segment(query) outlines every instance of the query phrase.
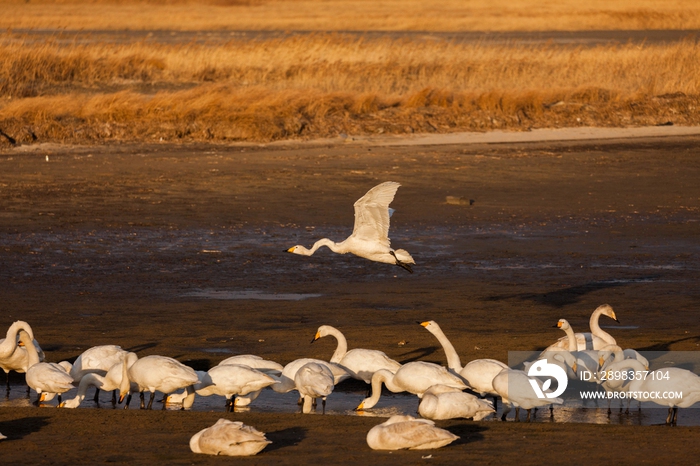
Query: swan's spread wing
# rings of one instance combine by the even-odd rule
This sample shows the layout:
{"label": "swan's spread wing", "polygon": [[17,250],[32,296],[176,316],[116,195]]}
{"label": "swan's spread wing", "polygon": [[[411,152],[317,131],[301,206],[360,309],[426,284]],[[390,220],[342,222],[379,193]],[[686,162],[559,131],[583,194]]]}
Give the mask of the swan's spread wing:
{"label": "swan's spread wing", "polygon": [[363,240],[376,242],[378,241],[384,246],[389,247],[389,243],[388,233],[390,222],[390,212],[389,205],[393,199],[400,184],[396,182],[384,182],[371,189],[361,198],[354,203],[355,215],[355,222],[352,236]]}

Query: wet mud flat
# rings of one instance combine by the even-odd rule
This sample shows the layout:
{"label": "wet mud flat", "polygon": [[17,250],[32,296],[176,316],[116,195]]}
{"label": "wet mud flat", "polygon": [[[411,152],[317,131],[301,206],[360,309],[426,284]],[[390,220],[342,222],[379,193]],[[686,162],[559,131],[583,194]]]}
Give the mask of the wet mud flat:
{"label": "wet mud flat", "polygon": [[[234,354],[256,354],[283,364],[301,357],[330,358],[336,343],[328,338],[309,344],[320,324],[334,325],[346,335],[350,347],[378,348],[401,362],[420,360],[443,363],[446,357],[436,340],[415,322],[433,319],[439,323],[465,362],[477,358],[508,359],[508,351],[539,350],[563,335],[551,326],[565,317],[576,331],[587,331],[589,313],[603,302],[612,305],[621,323],[600,321],[623,347],[657,351],[700,351],[698,271],[700,267],[700,162],[697,157],[698,137],[606,142],[408,147],[328,147],[127,146],[48,148],[31,152],[0,152],[0,328],[20,319],[30,322],[50,361],[70,360],[92,345],[117,344],[140,354],[166,354],[203,371]],[[0,431],[9,438],[0,444],[3,460],[49,464],[126,463],[208,463],[220,460],[190,453],[188,437],[224,416],[239,419],[268,433],[274,443],[251,461],[273,463],[382,461],[388,463],[430,461],[560,461],[563,457],[638,462],[661,458],[696,462],[697,412],[682,409],[677,428],[621,421],[548,422],[541,411],[534,423],[439,421],[462,439],[438,451],[382,453],[370,451],[363,438],[380,419],[353,415],[300,415],[287,408],[280,412],[257,410],[225,415],[217,406],[190,411],[126,411],[88,407],[75,410],[13,406],[0,407]],[[309,245],[324,236],[340,241],[352,232],[353,202],[373,186],[387,180],[400,182],[390,234],[394,247],[407,249],[416,259],[415,273],[321,250],[311,258],[282,252],[295,244]],[[461,204],[446,203],[447,196],[466,199]]]}

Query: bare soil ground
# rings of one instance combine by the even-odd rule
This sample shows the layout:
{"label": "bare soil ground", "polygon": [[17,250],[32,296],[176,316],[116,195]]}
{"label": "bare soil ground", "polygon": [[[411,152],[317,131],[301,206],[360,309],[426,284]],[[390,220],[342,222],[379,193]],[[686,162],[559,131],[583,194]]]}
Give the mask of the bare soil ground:
{"label": "bare soil ground", "polygon": [[[0,329],[19,319],[30,322],[50,361],[70,360],[92,345],[116,343],[141,355],[163,354],[204,370],[232,354],[252,353],[283,363],[302,357],[329,358],[335,345],[330,340],[308,345],[319,324],[334,325],[346,334],[350,347],[376,348],[401,361],[420,360],[444,363],[444,353],[432,336],[415,322],[432,319],[440,323],[464,361],[488,357],[506,360],[508,351],[539,350],[562,335],[551,326],[564,316],[576,330],[585,331],[591,311],[602,303],[612,304],[622,324],[604,323],[622,346],[657,351],[697,351],[700,344],[698,215],[700,208],[698,136],[621,141],[398,147],[314,146],[120,145],[39,149],[34,152],[2,151],[0,159]],[[380,418],[255,412],[233,413],[95,409],[89,404],[77,410],[0,407],[0,431],[9,438],[0,443],[3,464],[217,464],[222,460],[189,452],[189,436],[224,416],[241,420],[267,433],[273,444],[251,460],[251,464],[468,463],[658,463],[698,463],[698,429],[693,410],[681,411],[678,427],[496,422],[446,421],[437,423],[462,437],[447,448],[425,452],[373,452],[364,441],[367,432]],[[323,235],[339,241],[352,232],[352,203],[371,187],[389,179],[402,184],[392,205],[391,245],[409,250],[416,260],[415,273],[324,250],[309,258],[282,253],[295,243],[309,246]],[[246,291],[322,295],[302,300],[251,300],[203,299],[201,295]],[[465,205],[447,204],[446,196],[464,197]]]}

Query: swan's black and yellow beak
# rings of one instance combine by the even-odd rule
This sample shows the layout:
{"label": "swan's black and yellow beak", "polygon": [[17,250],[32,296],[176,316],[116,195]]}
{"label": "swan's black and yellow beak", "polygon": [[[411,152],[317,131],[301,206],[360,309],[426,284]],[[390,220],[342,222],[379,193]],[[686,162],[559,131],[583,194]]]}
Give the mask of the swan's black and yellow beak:
{"label": "swan's black and yellow beak", "polygon": [[292,253],[293,253],[296,247],[297,246],[294,246],[290,248],[285,250],[285,252]]}
{"label": "swan's black and yellow beak", "polygon": [[357,405],[359,406],[355,408],[355,411],[362,411],[364,408],[364,401],[359,404],[361,405]]}
{"label": "swan's black and yellow beak", "polygon": [[426,327],[429,325],[430,325],[430,321],[426,321],[424,322],[418,322],[421,326]]}
{"label": "swan's black and yellow beak", "polygon": [[320,332],[317,332],[313,339],[312,339],[311,343],[312,343],[321,338]]}

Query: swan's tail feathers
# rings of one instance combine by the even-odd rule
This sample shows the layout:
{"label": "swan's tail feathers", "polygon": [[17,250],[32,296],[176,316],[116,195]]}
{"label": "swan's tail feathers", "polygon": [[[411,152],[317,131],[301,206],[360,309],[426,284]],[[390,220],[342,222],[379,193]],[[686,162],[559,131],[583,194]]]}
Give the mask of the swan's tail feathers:
{"label": "swan's tail feathers", "polygon": [[402,249],[397,249],[399,250],[391,251],[391,253],[396,260],[396,265],[402,267],[410,273],[414,273],[413,272],[411,265],[416,263],[408,252]]}
{"label": "swan's tail feathers", "polygon": [[415,264],[415,262],[411,255],[405,250],[401,249],[400,249],[393,251],[396,258],[402,262],[410,264]]}

